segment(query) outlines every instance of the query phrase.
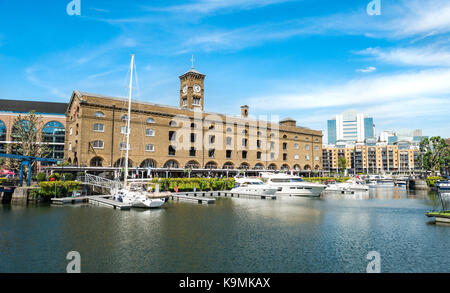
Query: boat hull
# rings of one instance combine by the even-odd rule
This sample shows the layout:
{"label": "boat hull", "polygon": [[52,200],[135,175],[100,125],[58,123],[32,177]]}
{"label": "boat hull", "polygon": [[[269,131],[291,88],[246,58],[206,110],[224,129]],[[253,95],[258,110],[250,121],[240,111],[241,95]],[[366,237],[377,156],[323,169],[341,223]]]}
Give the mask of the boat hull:
{"label": "boat hull", "polygon": [[283,187],[282,190],[276,192],[276,195],[283,196],[308,197],[320,197],[320,196],[325,189],[324,187]]}

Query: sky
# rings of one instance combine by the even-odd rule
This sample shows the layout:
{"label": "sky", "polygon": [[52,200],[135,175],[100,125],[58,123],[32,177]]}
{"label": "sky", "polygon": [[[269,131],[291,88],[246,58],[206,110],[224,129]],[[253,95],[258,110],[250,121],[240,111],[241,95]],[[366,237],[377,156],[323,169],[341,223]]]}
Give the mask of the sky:
{"label": "sky", "polygon": [[422,129],[424,135],[450,137],[450,0],[380,0],[380,13],[374,15],[366,10],[371,0],[215,0],[151,1],[80,0],[80,15],[69,15],[66,8],[71,0],[0,0],[0,98],[61,102],[68,102],[73,90],[122,97],[127,96],[127,84],[130,55],[135,53],[137,73],[135,99],[150,102],[178,106],[180,86],[178,76],[189,70],[193,53],[195,69],[205,74],[205,111],[239,115],[241,105],[249,104],[251,114],[295,118],[298,125],[324,131],[326,137],[326,122],[335,115],[351,109],[373,117],[378,135],[382,130]]}

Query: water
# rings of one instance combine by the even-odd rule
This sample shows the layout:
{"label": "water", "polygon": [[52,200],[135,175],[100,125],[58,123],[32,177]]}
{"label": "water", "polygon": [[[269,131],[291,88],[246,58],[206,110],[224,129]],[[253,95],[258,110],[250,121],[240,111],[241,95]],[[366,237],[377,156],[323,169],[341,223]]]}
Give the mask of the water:
{"label": "water", "polygon": [[276,200],[236,199],[218,199],[215,205],[201,205],[190,203],[174,202],[162,209],[123,211],[88,205],[60,206],[0,206],[0,272],[65,272],[67,264],[66,255],[70,250],[81,252],[81,272],[365,272],[369,262],[366,258],[369,251],[378,251],[381,256],[381,272],[450,272],[450,225],[436,224],[424,215],[427,210],[440,207],[440,202],[432,192],[408,192],[404,189],[390,188],[370,190],[370,195],[326,195],[319,199],[297,198],[283,198]]}

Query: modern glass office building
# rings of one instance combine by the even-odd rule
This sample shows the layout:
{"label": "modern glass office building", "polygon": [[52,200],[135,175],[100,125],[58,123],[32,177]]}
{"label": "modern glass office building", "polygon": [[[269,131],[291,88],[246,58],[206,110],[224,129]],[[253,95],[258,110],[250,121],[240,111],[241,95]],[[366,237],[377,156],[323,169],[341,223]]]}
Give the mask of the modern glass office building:
{"label": "modern glass office building", "polygon": [[346,111],[341,114],[337,115],[332,119],[327,121],[328,140],[328,144],[334,145],[338,142],[363,142],[367,139],[371,139],[376,137],[375,130],[375,126],[373,120],[373,118],[357,112],[355,111]]}

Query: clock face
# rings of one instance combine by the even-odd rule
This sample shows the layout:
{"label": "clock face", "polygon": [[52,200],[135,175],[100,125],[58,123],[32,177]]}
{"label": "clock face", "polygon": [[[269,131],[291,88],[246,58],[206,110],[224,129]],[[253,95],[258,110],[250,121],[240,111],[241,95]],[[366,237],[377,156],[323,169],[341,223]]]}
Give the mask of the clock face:
{"label": "clock face", "polygon": [[197,84],[195,84],[193,88],[194,90],[194,92],[199,93],[201,91],[201,87]]}
{"label": "clock face", "polygon": [[186,84],[183,88],[183,93],[187,93],[188,87]]}

